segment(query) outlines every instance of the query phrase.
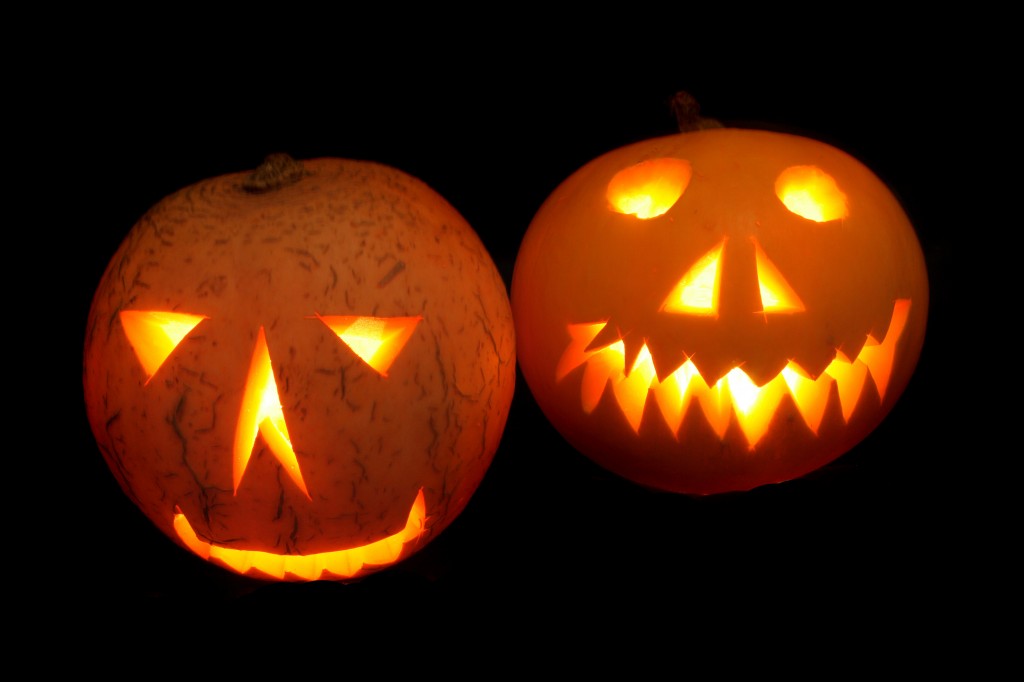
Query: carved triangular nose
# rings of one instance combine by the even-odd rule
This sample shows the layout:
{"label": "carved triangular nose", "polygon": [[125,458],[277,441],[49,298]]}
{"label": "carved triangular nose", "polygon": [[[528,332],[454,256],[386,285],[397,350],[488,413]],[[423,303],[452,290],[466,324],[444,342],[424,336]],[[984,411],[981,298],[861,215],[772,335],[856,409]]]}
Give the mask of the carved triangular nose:
{"label": "carved triangular nose", "polygon": [[287,428],[274,375],[263,326],[259,330],[246,382],[242,406],[237,426],[233,454],[233,477],[235,495],[249,463],[257,434],[262,434],[267,446],[294,482],[307,497],[311,499],[303,479]]}
{"label": "carved triangular nose", "polygon": [[741,241],[730,245],[727,238],[723,239],[690,267],[662,303],[660,310],[667,313],[717,317],[724,310],[742,313],[753,312],[765,314],[774,313],[790,314],[804,311],[805,307],[798,295],[755,238],[751,237],[747,245]]}

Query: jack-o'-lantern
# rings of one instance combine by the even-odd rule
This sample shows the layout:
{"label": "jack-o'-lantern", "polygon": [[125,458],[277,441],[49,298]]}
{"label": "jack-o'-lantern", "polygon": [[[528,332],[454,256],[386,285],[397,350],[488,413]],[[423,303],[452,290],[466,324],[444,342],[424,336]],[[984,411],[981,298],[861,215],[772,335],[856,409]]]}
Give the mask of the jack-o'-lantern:
{"label": "jack-o'-lantern", "polygon": [[928,308],[928,285],[923,254],[914,230],[898,199],[871,170],[850,155],[818,140],[787,133],[713,126],[684,126],[679,133],[626,145],[592,160],[567,178],[543,203],[528,228],[515,264],[511,290],[519,366],[542,412],[571,445],[607,470],[651,488],[698,495],[747,490],[800,477],[848,452],[881,422],[908,384],[922,348]]}
{"label": "jack-o'-lantern", "polygon": [[404,560],[424,547],[461,513],[489,468],[505,426],[515,381],[514,330],[506,286],[478,235],[447,201],[417,178],[373,162],[325,158],[301,162],[276,154],[254,172],[232,174],[201,181],[161,200],[131,229],[102,276],[89,314],[84,353],[84,386],[88,417],[99,448],[122,489],[160,530],[181,546],[225,568],[263,580],[355,580]]}

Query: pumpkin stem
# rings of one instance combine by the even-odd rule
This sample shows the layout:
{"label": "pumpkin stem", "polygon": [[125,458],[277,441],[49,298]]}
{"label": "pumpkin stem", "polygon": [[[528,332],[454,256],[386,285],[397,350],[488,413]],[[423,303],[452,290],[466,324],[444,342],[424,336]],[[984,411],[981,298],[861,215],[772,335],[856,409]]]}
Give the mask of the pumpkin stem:
{"label": "pumpkin stem", "polygon": [[275,153],[266,157],[263,163],[252,172],[242,183],[242,188],[246,191],[252,193],[263,193],[275,190],[295,183],[307,174],[301,162],[297,161],[286,153]]}
{"label": "pumpkin stem", "polygon": [[679,91],[672,97],[670,105],[675,116],[680,132],[689,132],[713,128],[720,128],[724,127],[720,121],[711,118],[701,117],[699,103],[693,95],[684,91]]}

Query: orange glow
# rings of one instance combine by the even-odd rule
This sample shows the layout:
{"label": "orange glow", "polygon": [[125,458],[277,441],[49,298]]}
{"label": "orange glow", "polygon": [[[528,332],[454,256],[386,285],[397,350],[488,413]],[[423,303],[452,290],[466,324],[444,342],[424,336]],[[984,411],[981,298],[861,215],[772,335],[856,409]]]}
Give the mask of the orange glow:
{"label": "orange glow", "polygon": [[692,172],[689,162],[672,158],[659,158],[644,161],[618,172],[612,179],[607,188],[606,197],[614,211],[644,219],[654,218],[663,214],[670,209],[684,192],[690,180]]}
{"label": "orange glow", "polygon": [[581,395],[584,411],[588,413],[595,408],[605,388],[609,377],[617,372],[621,375],[624,362],[625,350],[624,343],[620,341],[595,351],[585,351],[588,345],[607,323],[586,324],[570,325],[568,330],[571,338],[570,344],[556,368],[556,379],[560,381],[579,364],[585,362],[584,372],[581,387]]}
{"label": "orange glow", "polygon": [[359,357],[382,376],[387,376],[387,371],[410,337],[422,317],[404,317],[382,318],[359,316],[321,316],[316,316],[326,325]]}
{"label": "orange glow", "polygon": [[[722,254],[727,240],[723,239],[720,243],[699,259],[679,281],[662,304],[660,310],[668,313],[700,315],[717,317],[720,286]],[[763,313],[789,313],[802,312],[806,309],[800,298],[766,254],[756,239],[752,239],[755,246],[759,289]]]}
{"label": "orange glow", "polygon": [[[812,379],[800,366],[791,362],[782,370],[781,375],[786,384],[803,419],[812,432],[816,434],[824,414],[831,388],[831,382]],[[879,385],[879,393],[884,395],[884,388]]]}
{"label": "orange glow", "polygon": [[396,562],[400,556],[404,545],[417,539],[425,532],[427,519],[424,493],[421,488],[412,506],[404,529],[390,536],[364,546],[309,555],[280,555],[261,551],[235,549],[213,545],[198,538],[190,523],[180,511],[174,514],[174,528],[179,537],[196,555],[208,560],[214,560],[241,574],[258,572],[279,580],[285,579],[309,581],[323,579],[349,578],[355,575],[366,565],[387,565]]}
{"label": "orange glow", "polygon": [[251,361],[235,437],[233,462],[234,488],[236,494],[252,453],[257,433],[262,434],[267,445],[296,485],[309,497],[288,432],[272,367],[264,330],[261,325]]}
{"label": "orange glow", "polygon": [[788,392],[809,429],[816,434],[822,419],[832,384],[836,384],[844,420],[849,420],[862,394],[867,375],[871,375],[880,399],[884,399],[895,356],[896,346],[909,316],[910,300],[903,299],[896,301],[887,334],[881,344],[869,335],[859,355],[852,362],[840,350],[828,367],[816,378],[810,377],[804,369],[792,361],[777,375],[760,387],[738,366],[712,386],[708,385],[689,359],[663,381],[659,381],[646,343],[642,348],[628,375],[625,371],[624,345],[621,340],[604,347],[587,351],[587,347],[607,323],[572,324],[568,327],[570,342],[556,367],[556,380],[561,381],[580,364],[584,366],[581,401],[583,411],[588,414],[595,408],[609,385],[617,403],[634,431],[638,432],[648,396],[652,392],[665,422],[678,437],[684,415],[694,399],[698,401],[708,422],[722,439],[734,415],[752,450],[767,431],[782,399]]}
{"label": "orange glow", "polygon": [[769,259],[758,242],[754,238],[758,279],[762,304],[762,312],[783,313],[803,312],[805,308],[803,303],[778,269]]}
{"label": "orange glow", "polygon": [[815,166],[793,166],[783,171],[777,178],[775,185],[776,195],[791,212],[812,221],[822,222],[845,218],[848,214],[847,197],[840,189],[832,177]]}
{"label": "orange glow", "polygon": [[185,336],[189,334],[202,320],[207,319],[205,316],[171,312],[122,310],[119,314],[122,326],[129,341],[147,376],[146,384]]}
{"label": "orange glow", "polygon": [[635,431],[639,430],[648,392],[650,386],[657,381],[655,368],[652,357],[646,344],[644,344],[637,356],[633,366],[629,374],[612,383],[613,392],[620,407]]}
{"label": "orange glow", "polygon": [[724,238],[721,242],[690,267],[671,292],[661,306],[662,311],[673,313],[717,316],[720,283],[721,257],[726,241]]}
{"label": "orange glow", "polygon": [[853,387],[864,381],[862,370],[858,371],[862,365],[870,374],[879,391],[880,396],[884,396],[892,370],[895,345],[905,326],[909,316],[910,300],[901,299],[896,302],[890,324],[884,341],[880,343],[869,335],[855,363],[849,363],[844,355],[837,352],[837,356],[824,372],[833,376],[840,385],[840,397],[843,402],[844,417],[848,419],[853,410],[859,391],[854,393]]}

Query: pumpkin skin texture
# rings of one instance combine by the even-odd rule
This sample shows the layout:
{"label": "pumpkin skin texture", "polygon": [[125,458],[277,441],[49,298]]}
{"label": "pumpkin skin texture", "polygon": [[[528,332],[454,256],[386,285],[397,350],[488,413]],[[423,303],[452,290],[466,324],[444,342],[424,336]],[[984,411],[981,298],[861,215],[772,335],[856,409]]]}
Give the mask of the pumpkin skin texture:
{"label": "pumpkin skin texture", "polygon": [[519,366],[541,410],[572,446],[606,469],[649,488],[696,495],[742,491],[803,476],[851,450],[885,418],[911,378],[923,344],[928,309],[928,282],[923,254],[914,229],[896,197],[869,168],[841,150],[812,139],[779,132],[714,127],[645,140],[606,153],[574,172],[544,201],[526,232],[515,265],[511,289]]}
{"label": "pumpkin skin texture", "polygon": [[[493,460],[507,419],[516,379],[514,329],[506,286],[478,235],[446,200],[414,176],[368,161],[322,158],[287,165],[283,182],[269,161],[255,173],[237,173],[200,181],[159,201],[132,228],[101,277],[89,314],[84,353],[84,385],[88,420],[103,456],[126,495],[174,542],[225,568],[263,580],[354,580],[402,561],[422,549],[462,512]],[[146,354],[147,333],[155,328],[164,347]]]}

